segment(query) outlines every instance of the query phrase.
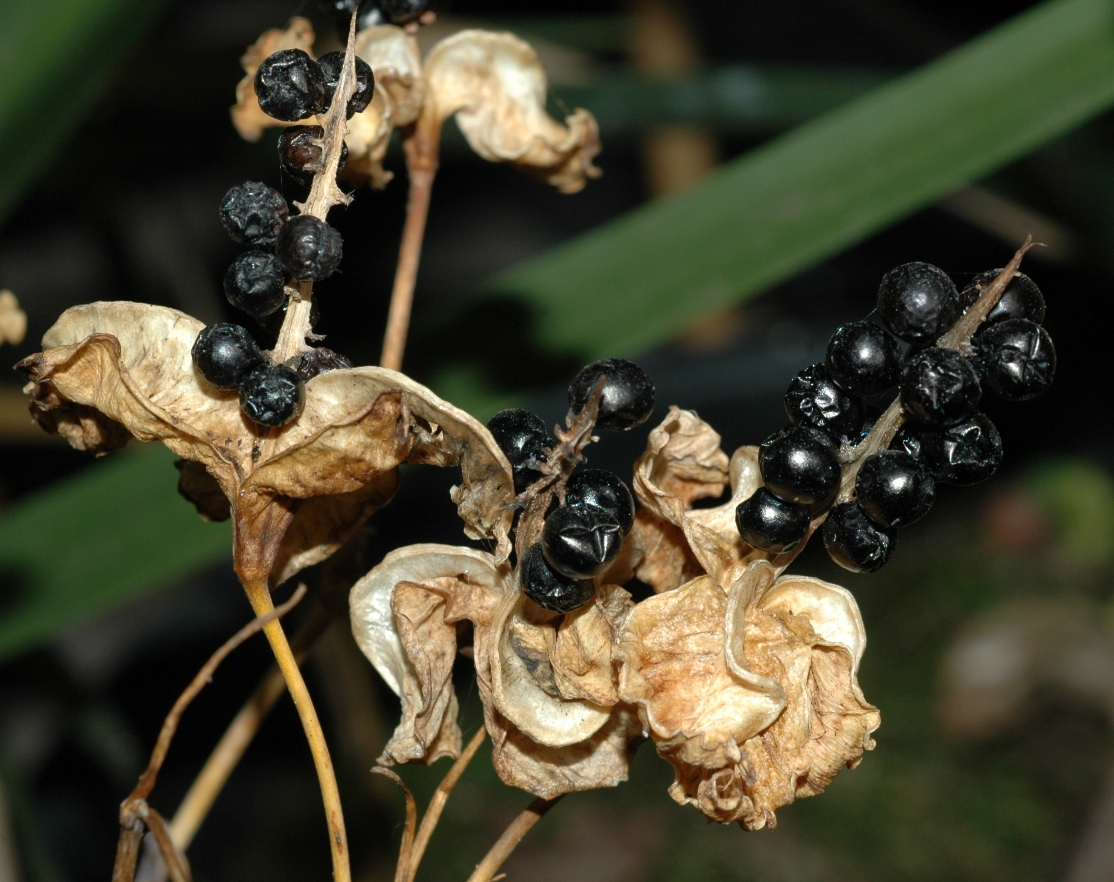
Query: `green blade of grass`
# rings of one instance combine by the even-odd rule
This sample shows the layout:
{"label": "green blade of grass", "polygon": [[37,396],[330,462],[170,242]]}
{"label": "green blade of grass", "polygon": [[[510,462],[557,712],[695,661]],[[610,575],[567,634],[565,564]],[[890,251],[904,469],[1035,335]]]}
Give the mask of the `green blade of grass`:
{"label": "green blade of grass", "polygon": [[20,651],[83,618],[231,555],[230,526],[201,522],[192,506],[177,496],[174,456],[160,445],[152,444],[118,455],[10,507],[0,522],[0,659]]}
{"label": "green blade of grass", "polygon": [[0,5],[0,169],[0,221],[34,180],[49,165],[105,87],[117,65],[165,7],[167,0],[44,0],[34,3],[9,2]]}
{"label": "green blade of grass", "polygon": [[480,295],[494,292],[524,301],[537,311],[537,342],[552,352],[574,352],[586,358],[636,352],[666,339],[700,315],[770,287],[1085,122],[1114,103],[1114,5],[1107,0],[1055,0],[1031,10],[948,55],[849,104],[792,131],[719,170],[693,190],[640,209],[503,274]]}

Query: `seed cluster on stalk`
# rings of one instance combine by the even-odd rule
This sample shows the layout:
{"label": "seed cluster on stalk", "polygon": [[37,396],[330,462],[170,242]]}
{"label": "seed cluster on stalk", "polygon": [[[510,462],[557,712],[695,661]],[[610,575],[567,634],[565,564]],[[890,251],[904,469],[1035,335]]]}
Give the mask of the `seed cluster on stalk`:
{"label": "seed cluster on stalk", "polygon": [[[342,235],[325,221],[310,213],[292,214],[284,196],[262,182],[249,181],[230,188],[220,204],[220,219],[232,240],[247,247],[231,264],[224,278],[224,290],[230,305],[254,318],[264,329],[272,329],[276,318],[280,323],[299,284],[324,281],[338,269],[343,253]],[[201,331],[192,350],[196,369],[211,386],[224,391],[238,391],[243,414],[256,426],[275,429],[296,419],[305,404],[305,383],[322,372],[353,366],[346,358],[321,347],[298,353],[282,363],[275,363],[244,327],[220,322]],[[332,52],[315,61],[299,48],[273,52],[259,67],[254,85],[261,108],[275,119],[293,122],[328,112],[343,72],[345,52]],[[280,169],[306,188],[326,167],[325,129],[320,125],[294,126],[279,139]],[[375,89],[373,72],[366,62],[356,57],[354,63],[356,86],[345,107],[346,119],[367,108]],[[338,173],[347,151],[342,145]]]}
{"label": "seed cluster on stalk", "polygon": [[[541,418],[523,409],[507,409],[495,415],[487,426],[511,465],[519,498],[560,475],[561,490],[543,513],[544,522],[539,536],[526,547],[518,564],[518,580],[522,591],[540,607],[558,613],[568,613],[592,601],[596,590],[594,579],[604,573],[617,558],[635,519],[635,502],[629,487],[616,475],[603,469],[583,468],[564,476],[555,460],[563,446],[550,437]],[[616,431],[630,430],[648,420],[655,405],[655,387],[645,371],[625,359],[602,359],[583,368],[570,384],[568,426],[572,427],[582,420],[590,406],[596,406],[595,414],[582,429],[571,456],[582,462],[581,447],[589,441],[594,428]]]}
{"label": "seed cluster on stalk", "polygon": [[[765,440],[758,451],[763,487],[736,508],[736,525],[745,542],[775,555],[796,550],[819,525],[829,555],[839,565],[856,572],[874,572],[892,558],[898,529],[924,518],[934,502],[937,484],[969,485],[988,479],[1002,463],[1002,441],[992,421],[978,409],[984,391],[1011,401],[1025,401],[1048,390],[1055,372],[1057,354],[1043,326],[1046,302],[1031,278],[1015,271],[993,290],[1004,269],[981,273],[960,293],[944,271],[925,263],[910,263],[895,268],[883,277],[873,317],[841,326],[831,338],[824,362],[806,367],[790,383],[784,400],[791,425]],[[884,415],[869,425],[870,400],[894,392],[898,394]]]}

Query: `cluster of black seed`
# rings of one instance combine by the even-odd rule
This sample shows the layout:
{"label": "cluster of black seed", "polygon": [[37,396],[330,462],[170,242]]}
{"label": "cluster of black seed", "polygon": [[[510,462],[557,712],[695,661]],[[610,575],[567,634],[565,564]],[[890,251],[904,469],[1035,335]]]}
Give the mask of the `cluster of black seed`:
{"label": "cluster of black seed", "polygon": [[[605,470],[588,468],[573,473],[566,483],[564,504],[552,508],[546,515],[541,540],[526,550],[518,566],[519,587],[537,605],[560,614],[570,612],[593,600],[596,588],[594,579],[604,573],[620,553],[623,540],[634,524],[635,508],[632,492],[618,476]],[[602,383],[596,427],[608,430],[629,430],[648,420],[656,403],[653,383],[640,367],[623,359],[604,359],[582,368],[569,387],[570,416],[574,418],[583,410],[598,385]],[[487,426],[512,466],[516,490],[520,494],[541,477],[550,451],[555,445],[541,419],[526,410],[512,409],[495,414]]]}
{"label": "cluster of black seed", "polygon": [[[909,263],[888,272],[880,285],[875,318],[841,326],[830,340],[825,361],[805,369],[791,382],[784,401],[792,425],[767,439],[760,447],[759,462],[764,486],[736,509],[736,524],[745,542],[772,553],[792,552],[808,536],[813,521],[826,513],[822,534],[830,557],[842,566],[855,572],[873,572],[889,561],[896,545],[896,529],[921,519],[934,503],[936,483],[967,485],[987,479],[1002,462],[1002,441],[992,422],[977,409],[984,388],[1012,402],[1035,398],[1051,385],[1057,360],[1051,339],[1041,325],[1045,314],[1044,297],[1033,281],[1020,273],[1013,278],[973,339],[970,358],[936,343],[972,306],[1001,270],[980,274],[961,294],[944,271],[925,263]],[[897,388],[905,422],[888,450],[868,457],[855,476],[854,499],[834,505],[847,466],[840,455],[868,436],[871,402]]]}

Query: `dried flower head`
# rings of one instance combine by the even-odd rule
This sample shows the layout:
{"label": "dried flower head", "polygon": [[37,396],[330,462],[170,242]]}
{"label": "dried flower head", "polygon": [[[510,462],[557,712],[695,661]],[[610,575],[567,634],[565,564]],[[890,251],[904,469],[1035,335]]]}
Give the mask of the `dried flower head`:
{"label": "dried flower head", "polygon": [[[430,50],[423,64],[415,36],[401,27],[384,24],[363,28],[356,37],[356,51],[374,70],[377,90],[371,104],[349,122],[347,174],[360,176],[378,188],[392,177],[381,165],[392,129],[415,127],[427,141],[438,141],[443,122],[453,115],[469,144],[481,157],[493,162],[509,162],[542,178],[565,193],[580,191],[587,180],[601,174],[592,162],[600,149],[597,123],[587,110],[577,109],[562,124],[545,113],[547,81],[536,51],[527,43],[512,34],[467,29],[442,40]],[[293,18],[285,31],[269,30],[241,58],[245,75],[237,88],[237,103],[232,109],[233,124],[245,139],[257,140],[266,126],[286,125],[263,114],[254,93],[253,78],[262,60],[270,53],[284,48],[310,49],[315,38],[310,23],[304,18]]]}
{"label": "dried flower head", "polygon": [[[861,695],[856,676],[866,637],[857,607],[847,590],[812,578],[779,576],[778,563],[740,541],[733,520],[734,507],[758,487],[756,448],[741,448],[731,459],[719,448],[719,436],[693,413],[672,407],[636,465],[635,490],[642,505],[619,560],[598,580],[595,601],[563,616],[544,611],[523,596],[512,564],[469,549],[424,545],[396,550],[354,587],[351,599],[353,631],[363,651],[402,699],[403,716],[381,762],[429,761],[461,750],[450,671],[457,649],[455,623],[466,619],[474,625],[473,659],[487,726],[495,741],[494,765],[505,782],[546,798],[573,790],[613,785],[625,779],[633,746],[648,736],[676,772],[670,795],[721,822],[736,821],[751,830],[775,824],[774,810],[798,797],[820,793],[841,768],[857,764],[880,717]],[[591,438],[591,422],[557,434],[562,443],[550,449],[543,476],[517,500],[525,512],[516,532],[520,561],[537,528],[528,521],[562,487],[561,444],[572,460]],[[636,572],[660,593],[636,605],[620,584]],[[720,495],[729,482],[733,498],[718,508],[692,509],[693,501]]]}

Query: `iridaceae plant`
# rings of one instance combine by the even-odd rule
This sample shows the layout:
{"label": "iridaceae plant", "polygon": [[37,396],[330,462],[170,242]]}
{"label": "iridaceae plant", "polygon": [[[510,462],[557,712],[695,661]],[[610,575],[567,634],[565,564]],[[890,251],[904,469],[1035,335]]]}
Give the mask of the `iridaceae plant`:
{"label": "iridaceae plant", "polygon": [[[264,630],[303,723],[320,780],[336,880],[351,882],[346,832],[328,747],[279,617],[271,591],[335,552],[394,496],[404,462],[461,468],[461,482],[451,493],[466,534],[491,549],[420,544],[394,550],[351,587],[350,612],[355,640],[402,702],[402,715],[376,770],[405,786],[388,765],[456,758],[419,828],[411,795],[396,879],[413,880],[448,794],[486,735],[499,777],[537,797],[470,877],[490,881],[517,840],[563,794],[620,783],[638,744],[649,739],[675,772],[669,795],[715,820],[757,829],[775,824],[778,807],[824,790],[839,770],[858,764],[881,720],[857,684],[866,631],[853,596],[842,587],[785,571],[818,529],[833,559],[850,570],[874,571],[892,556],[896,530],[928,512],[936,483],[971,483],[991,475],[1001,460],[1001,439],[977,406],[983,389],[1016,401],[1046,390],[1056,368],[1039,289],[1018,271],[1027,243],[1004,269],[978,276],[961,295],[938,268],[910,263],[887,274],[879,294],[877,320],[847,324],[834,334],[824,363],[805,368],[791,383],[785,399],[791,426],[756,446],[725,454],[715,431],[694,413],[671,406],[633,467],[633,482],[583,464],[598,432],[629,431],[651,419],[657,401],[650,377],[628,360],[608,357],[584,367],[571,382],[567,419],[552,431],[526,410],[503,410],[485,426],[398,371],[442,122],[454,113],[471,145],[486,158],[523,165],[570,193],[598,172],[590,162],[598,149],[594,119],[578,110],[563,125],[544,114],[544,79],[531,48],[510,35],[467,30],[441,42],[421,61],[411,32],[428,12],[420,0],[325,3],[348,21],[346,52],[313,59],[307,21],[267,33],[248,51],[233,118],[243,135],[257,137],[263,126],[292,123],[278,142],[282,172],[309,184],[306,199],[291,205],[264,183],[248,182],[229,189],[220,207],[220,222],[245,249],[225,275],[227,299],[276,339],[267,351],[243,325],[202,323],[175,310],[135,303],[96,303],[69,309],[43,337],[43,351],[23,361],[34,420],[80,449],[102,454],[134,438],[161,441],[181,457],[179,488],[205,518],[232,520],[234,567],[258,618],[213,657],[172,710],[146,773],[123,807],[115,880],[133,880],[142,838],[149,829],[175,882],[190,878],[183,851],[255,729],[230,728],[236,748],[219,747],[169,826],[147,802],[178,718],[226,653],[254,630]],[[341,167],[376,186],[387,182],[380,160],[392,127],[401,128],[412,190],[381,367],[354,367],[313,335],[315,285],[327,281],[342,260],[342,244],[326,215],[351,199],[336,184]],[[472,623],[472,654],[485,725],[464,747],[451,675],[462,621]],[[637,603],[625,586],[636,578],[655,592]],[[870,400],[899,391],[873,422]]]}

